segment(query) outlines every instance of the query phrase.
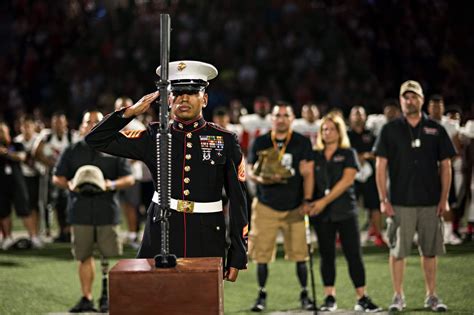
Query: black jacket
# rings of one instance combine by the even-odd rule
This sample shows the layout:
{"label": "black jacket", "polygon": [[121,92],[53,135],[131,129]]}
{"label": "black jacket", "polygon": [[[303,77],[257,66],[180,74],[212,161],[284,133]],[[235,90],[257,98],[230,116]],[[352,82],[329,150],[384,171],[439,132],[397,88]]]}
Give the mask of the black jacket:
{"label": "black jacket", "polygon": [[[224,187],[230,202],[229,212],[230,224],[230,245],[226,253],[224,213],[188,213],[171,211],[170,224],[170,252],[180,257],[209,257],[216,256],[227,257],[227,266],[245,270],[247,263],[247,241],[248,219],[245,180],[245,164],[236,135],[200,118],[187,123],[176,121],[170,126],[172,137],[171,198],[199,202],[213,202],[221,200]],[[145,131],[119,131],[133,119],[122,118],[123,110],[107,115],[86,137],[86,142],[97,150],[119,156],[143,161],[151,171],[156,189],[157,159],[156,135],[159,125],[151,123]],[[153,223],[151,218],[156,204],[152,202],[149,207],[148,217],[141,248],[137,256],[144,258],[150,258],[160,253],[160,223]]]}

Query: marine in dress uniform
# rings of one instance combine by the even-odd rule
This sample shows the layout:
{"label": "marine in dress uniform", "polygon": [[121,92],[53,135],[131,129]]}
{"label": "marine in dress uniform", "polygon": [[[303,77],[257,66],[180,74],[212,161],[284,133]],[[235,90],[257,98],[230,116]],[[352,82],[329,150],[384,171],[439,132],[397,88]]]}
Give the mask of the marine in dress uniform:
{"label": "marine in dress uniform", "polygon": [[[169,78],[171,82],[171,94],[170,101],[174,119],[170,127],[172,137],[171,188],[171,215],[169,219],[169,228],[170,252],[179,257],[223,257],[226,262],[226,278],[234,282],[239,269],[245,269],[247,264],[247,238],[248,224],[245,187],[245,163],[235,134],[225,130],[215,124],[205,121],[202,116],[202,108],[206,106],[207,96],[205,89],[209,80],[217,76],[217,69],[210,64],[194,61],[178,61],[169,63]],[[156,138],[159,123],[151,123],[145,131],[121,131],[135,116],[147,110],[160,93],[156,92],[145,96],[133,106],[122,109],[108,115],[86,137],[87,143],[99,151],[128,158],[143,161],[153,174],[157,174],[157,149]],[[158,201],[158,196],[156,192],[148,209],[148,215],[141,247],[138,253],[139,258],[151,258],[160,253],[161,240],[159,223],[153,223],[152,217]],[[226,227],[221,196],[224,187],[230,202],[229,219],[230,246],[226,242]],[[158,185],[154,177],[155,190]]]}

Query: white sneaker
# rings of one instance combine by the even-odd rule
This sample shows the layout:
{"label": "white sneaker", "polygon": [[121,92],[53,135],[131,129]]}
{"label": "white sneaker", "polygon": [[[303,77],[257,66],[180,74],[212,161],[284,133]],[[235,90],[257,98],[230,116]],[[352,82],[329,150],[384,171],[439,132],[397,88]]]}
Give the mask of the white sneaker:
{"label": "white sneaker", "polygon": [[424,305],[425,308],[430,308],[432,311],[437,312],[446,312],[448,308],[447,307],[437,296],[433,295],[431,296],[426,297]]}
{"label": "white sneaker", "polygon": [[448,241],[444,243],[446,244],[453,245],[458,245],[462,244],[462,240],[453,233],[452,233],[448,236],[447,240]]}
{"label": "white sneaker", "polygon": [[8,250],[14,245],[15,241],[14,242],[13,238],[9,237],[3,240],[2,246],[2,250]]}
{"label": "white sneaker", "polygon": [[44,245],[41,239],[37,236],[32,236],[30,240],[31,240],[32,248],[36,249],[40,249],[44,247]]}
{"label": "white sneaker", "polygon": [[392,300],[392,303],[388,308],[389,311],[402,311],[406,306],[405,300],[404,296],[403,296],[396,294],[395,294]]}

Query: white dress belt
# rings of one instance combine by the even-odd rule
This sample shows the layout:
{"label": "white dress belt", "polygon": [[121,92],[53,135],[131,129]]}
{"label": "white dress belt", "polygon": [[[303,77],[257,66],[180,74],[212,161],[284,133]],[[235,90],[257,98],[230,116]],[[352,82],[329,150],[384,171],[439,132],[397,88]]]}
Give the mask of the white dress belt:
{"label": "white dress belt", "polygon": [[[185,200],[179,200],[171,198],[170,201],[170,208],[179,212],[194,213],[212,213],[219,212],[223,211],[222,200],[217,201],[213,202],[197,202]],[[153,195],[152,202],[159,204],[159,197],[157,192],[155,191]]]}

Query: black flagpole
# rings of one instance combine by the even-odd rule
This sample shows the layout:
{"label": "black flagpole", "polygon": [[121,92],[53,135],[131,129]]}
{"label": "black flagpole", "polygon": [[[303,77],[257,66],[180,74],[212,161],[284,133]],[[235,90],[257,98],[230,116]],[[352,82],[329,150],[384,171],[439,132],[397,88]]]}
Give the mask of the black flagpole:
{"label": "black flagpole", "polygon": [[310,273],[311,285],[313,300],[313,308],[314,314],[317,314],[317,308],[316,295],[315,284],[313,266],[313,248],[311,240],[311,239],[309,216],[307,215],[304,216],[306,235],[306,240],[308,249],[309,259],[309,265]]}

